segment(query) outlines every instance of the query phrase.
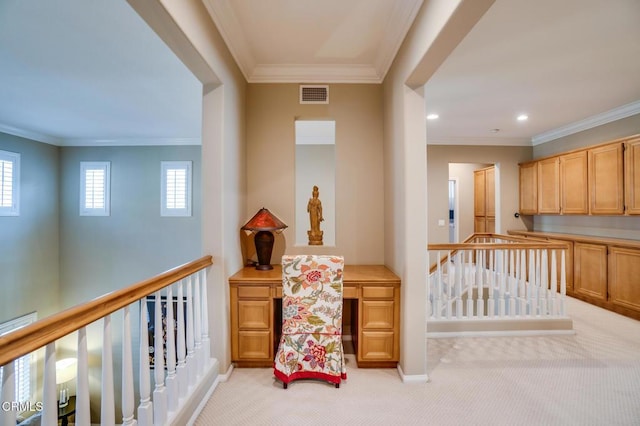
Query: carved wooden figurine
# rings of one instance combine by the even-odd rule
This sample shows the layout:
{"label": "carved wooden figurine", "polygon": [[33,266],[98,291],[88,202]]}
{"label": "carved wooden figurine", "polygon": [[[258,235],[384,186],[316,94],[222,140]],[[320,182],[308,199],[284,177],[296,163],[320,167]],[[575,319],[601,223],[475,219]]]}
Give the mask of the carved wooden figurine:
{"label": "carved wooden figurine", "polygon": [[307,231],[309,240],[308,245],[323,245],[323,231],[320,230],[320,224],[324,219],[322,213],[322,206],[321,202],[318,198],[319,194],[319,190],[317,186],[313,186],[312,198],[310,198],[307,206],[307,210],[310,216],[311,230]]}

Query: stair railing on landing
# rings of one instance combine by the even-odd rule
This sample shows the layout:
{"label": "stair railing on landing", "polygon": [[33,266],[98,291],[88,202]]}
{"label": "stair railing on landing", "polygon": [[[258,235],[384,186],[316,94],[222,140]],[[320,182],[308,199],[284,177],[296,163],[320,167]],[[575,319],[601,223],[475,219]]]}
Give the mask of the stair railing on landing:
{"label": "stair railing on landing", "polygon": [[470,320],[543,317],[566,317],[566,282],[565,253],[568,247],[561,243],[554,243],[496,234],[474,234],[462,244],[429,244],[428,250],[436,255],[437,262],[430,269],[428,293],[428,318],[432,320]]}
{"label": "stair railing on landing", "polygon": [[[102,320],[103,340],[102,347],[101,425],[115,425],[115,404],[113,350],[111,327],[111,315],[117,311],[122,311],[122,425],[162,425],[171,423],[171,419],[184,404],[211,364],[208,330],[207,269],[212,263],[212,256],[205,256],[151,278],[68,309],[0,337],[0,365],[3,369],[2,401],[11,403],[15,397],[15,374],[13,361],[45,346],[41,425],[58,424],[58,407],[56,383],[56,340],[77,331],[77,359],[75,424],[90,425],[89,380],[89,354],[87,348],[87,326],[97,320]],[[132,321],[140,331],[138,369],[140,373],[137,417],[135,409],[132,338]],[[150,332],[149,323],[167,325],[154,327],[153,354],[166,354],[153,357],[154,389],[152,395],[150,388],[150,344],[147,337]],[[0,426],[16,425],[17,411],[3,403],[8,409],[0,409]],[[130,311],[133,306],[139,307],[139,318],[131,318]],[[147,300],[153,300],[153,312],[147,311]]]}

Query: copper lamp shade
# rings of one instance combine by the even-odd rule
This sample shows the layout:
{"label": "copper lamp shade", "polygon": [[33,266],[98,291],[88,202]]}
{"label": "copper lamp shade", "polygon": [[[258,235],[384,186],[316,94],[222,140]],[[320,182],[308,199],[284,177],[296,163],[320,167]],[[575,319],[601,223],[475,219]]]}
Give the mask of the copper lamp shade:
{"label": "copper lamp shade", "polygon": [[255,269],[262,270],[269,270],[274,268],[270,264],[271,256],[275,237],[271,231],[280,231],[288,227],[267,209],[263,207],[240,229],[255,232],[256,232],[254,239],[258,260],[258,264]]}

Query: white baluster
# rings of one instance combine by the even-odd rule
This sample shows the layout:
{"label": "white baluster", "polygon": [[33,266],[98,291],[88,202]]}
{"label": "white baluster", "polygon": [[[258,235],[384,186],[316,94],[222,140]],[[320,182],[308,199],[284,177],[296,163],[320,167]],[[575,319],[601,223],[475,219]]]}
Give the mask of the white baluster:
{"label": "white baluster", "polygon": [[198,377],[204,372],[204,360],[202,355],[201,334],[201,319],[202,321],[201,312],[200,285],[199,274],[195,273],[194,276],[194,292],[193,296],[194,322],[194,352],[196,364],[196,371]]}
{"label": "white baluster", "polygon": [[202,281],[201,279],[202,287],[201,295],[202,301],[202,341],[204,358],[208,366],[210,361],[211,353],[210,341],[209,334],[208,300],[207,279],[207,273],[206,268],[200,271],[202,275]]}
{"label": "white baluster", "polygon": [[155,295],[154,324],[154,370],[155,386],[153,394],[154,425],[164,425],[167,417],[167,400],[166,389],[164,383],[165,376],[164,367],[164,348],[163,329],[162,306],[161,291],[157,291]]}
{"label": "white baluster", "polygon": [[500,273],[498,309],[499,311],[499,317],[505,317],[506,313],[505,296],[507,273],[507,269],[508,261],[507,256],[508,250],[500,250]]}
{"label": "white baluster", "polygon": [[[465,270],[467,276],[466,281],[467,279],[467,318],[473,318],[474,314],[473,283],[472,275],[473,259],[473,250],[468,250],[468,261]],[[463,254],[463,259],[465,256]]]}
{"label": "white baluster", "polygon": [[186,342],[184,301],[183,288],[183,280],[178,282],[177,293],[178,302],[177,317],[178,326],[177,337],[177,356],[178,362],[176,370],[178,381],[178,389],[181,396],[186,395],[188,390],[188,374],[186,364]]}
{"label": "white baluster", "polygon": [[510,259],[509,290],[509,314],[512,318],[516,316],[517,291],[517,287],[519,272],[519,258],[517,250],[510,250]]}
{"label": "white baluster", "polygon": [[122,365],[122,403],[123,425],[137,425],[134,415],[134,396],[132,348],[131,333],[130,306],[123,307]]}
{"label": "white baluster", "polygon": [[527,316],[527,300],[526,296],[527,282],[527,261],[526,250],[520,250],[520,280],[518,285],[519,289],[518,291],[518,295],[520,302],[520,307],[519,316]]}
{"label": "white baluster", "polygon": [[478,318],[484,318],[484,296],[483,294],[485,262],[486,250],[477,250],[476,269],[476,283],[478,291],[476,314]]}
{"label": "white baluster", "polygon": [[77,364],[76,387],[76,400],[75,423],[79,425],[88,425],[91,423],[90,418],[90,396],[88,375],[89,375],[87,341],[86,334],[86,327],[83,327],[78,330],[77,341]]}
{"label": "white baluster", "polygon": [[[2,397],[1,403],[9,403],[16,401],[15,378],[15,365],[14,361],[12,361],[2,367],[2,376],[1,391],[0,393]],[[17,415],[17,410],[11,409],[5,409],[5,407],[0,407],[0,426],[14,426],[18,423],[16,421]]]}
{"label": "white baluster", "polygon": [[565,252],[566,250],[561,250],[561,274],[560,291],[561,295],[560,302],[560,316],[566,316],[566,304],[565,306],[566,300],[566,275]]}
{"label": "white baluster", "polygon": [[167,286],[167,298],[166,321],[167,327],[166,334],[167,372],[166,383],[168,407],[168,411],[176,411],[178,407],[178,401],[179,397],[178,390],[178,386],[176,374],[176,359],[175,334],[173,300],[173,295],[172,286]]}
{"label": "white baluster", "polygon": [[58,417],[57,414],[58,410],[56,382],[56,370],[55,366],[56,362],[55,343],[46,344],[45,353],[44,378],[43,381],[43,401],[42,424],[49,425],[57,424]]}
{"label": "white baluster", "polygon": [[541,250],[540,285],[540,294],[539,305],[540,315],[544,316],[548,316],[548,293],[549,295],[548,286],[549,273],[548,262],[548,250],[544,249],[546,250]]}
{"label": "white baluster", "polygon": [[530,264],[529,274],[528,297],[529,315],[536,315],[537,311],[537,283],[536,276],[537,272],[536,251],[532,249],[530,251],[529,266]]}
{"label": "white baluster", "polygon": [[437,255],[437,261],[436,284],[436,288],[435,293],[433,296],[433,308],[432,317],[437,319],[441,318],[442,288],[442,282],[443,278],[441,265],[440,260],[441,253],[438,250]]}
{"label": "white baluster", "polygon": [[455,297],[456,311],[456,319],[462,319],[462,315],[463,311],[462,306],[462,297],[461,299],[464,276],[463,266],[464,260],[462,255],[462,251],[459,251],[456,256],[456,293]]}
{"label": "white baluster", "polygon": [[495,302],[494,298],[495,280],[495,250],[491,249],[489,253],[489,268],[488,275],[489,281],[487,309],[487,313],[489,317],[494,317],[495,313]]}
{"label": "white baluster", "polygon": [[113,368],[112,338],[111,329],[111,316],[108,315],[103,318],[103,333],[102,356],[102,378],[101,401],[101,425],[113,426],[115,423],[115,404],[114,391]]}
{"label": "white baluster", "polygon": [[448,251],[447,266],[447,291],[448,297],[446,303],[446,316],[448,320],[451,320],[453,315],[452,310],[452,293],[453,285],[455,278],[455,269],[452,260],[451,255],[451,251]]}
{"label": "white baluster", "polygon": [[551,315],[556,316],[558,315],[558,307],[557,300],[556,296],[558,288],[557,281],[557,271],[556,250],[551,250],[551,258],[550,291],[550,298],[551,298],[549,307]]}
{"label": "white baluster", "polygon": [[192,289],[192,277],[190,276],[187,280],[186,284],[187,286],[187,324],[186,322],[187,330],[187,356],[186,363],[188,375],[188,379],[189,387],[191,387],[195,384],[197,375],[195,353],[194,324],[193,296]]}
{"label": "white baluster", "polygon": [[151,401],[150,378],[149,347],[149,316],[147,304],[147,298],[140,299],[140,311],[139,326],[140,332],[139,355],[139,381],[140,403],[137,410],[138,418],[138,424],[141,426],[153,426],[153,405]]}

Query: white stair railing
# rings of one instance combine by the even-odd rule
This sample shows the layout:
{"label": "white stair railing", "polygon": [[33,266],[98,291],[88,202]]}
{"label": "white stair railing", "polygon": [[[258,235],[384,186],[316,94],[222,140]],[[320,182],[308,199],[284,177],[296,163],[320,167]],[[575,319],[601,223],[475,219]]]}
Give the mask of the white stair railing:
{"label": "white stair railing", "polygon": [[[118,393],[121,397],[122,425],[167,425],[187,403],[187,398],[203,379],[206,367],[213,366],[213,361],[209,358],[208,313],[206,294],[206,268],[212,264],[211,255],[199,259],[149,279],[61,312],[0,337],[0,365],[4,371],[0,391],[0,401],[12,403],[16,399],[14,360],[44,347],[44,377],[41,390],[41,424],[58,424],[58,393],[56,387],[56,341],[77,331],[76,413],[75,423],[79,425],[91,425],[89,377],[90,366],[87,345],[87,326],[99,320],[102,327],[100,413],[102,425],[116,425],[115,401]],[[122,362],[120,371],[114,371],[113,355],[112,316],[116,312],[122,312]],[[131,311],[139,308],[140,315],[135,328],[139,333],[137,365],[139,370],[138,383],[139,395],[135,395],[134,360]],[[0,410],[0,426],[14,426],[20,409]],[[154,326],[154,366],[149,363],[148,321],[152,317]],[[122,378],[122,389],[114,390],[114,375],[118,372]],[[147,295],[155,294],[153,312],[148,312]],[[151,368],[153,368],[155,389],[151,398]],[[183,285],[187,285],[186,298],[183,298]]]}
{"label": "white stair railing", "polygon": [[520,238],[488,234],[475,237],[462,244],[429,244],[429,250],[434,252],[438,260],[431,270],[429,285],[428,311],[432,320],[479,320],[488,318],[501,319],[529,317],[565,317],[566,277],[565,252],[567,248],[564,244],[556,243],[528,241]]}

